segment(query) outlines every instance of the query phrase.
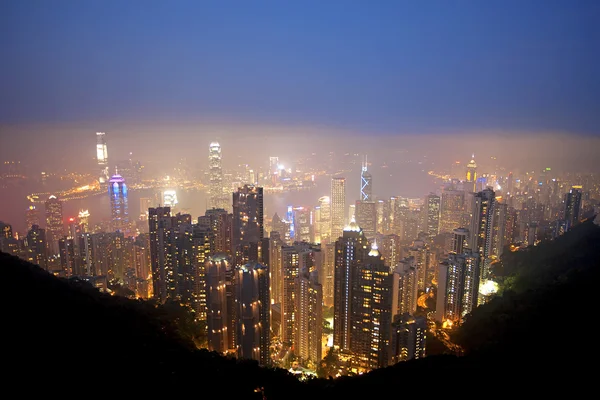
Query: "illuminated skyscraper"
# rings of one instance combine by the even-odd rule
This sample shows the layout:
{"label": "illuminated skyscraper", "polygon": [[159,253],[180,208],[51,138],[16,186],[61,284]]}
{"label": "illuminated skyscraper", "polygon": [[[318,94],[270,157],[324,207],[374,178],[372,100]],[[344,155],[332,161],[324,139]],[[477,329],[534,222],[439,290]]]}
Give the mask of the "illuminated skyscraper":
{"label": "illuminated skyscraper", "polygon": [[282,275],[281,274],[282,294],[282,324],[282,332],[281,336],[283,343],[289,346],[293,346],[296,333],[298,328],[296,324],[298,318],[297,313],[298,281],[297,277],[306,275],[316,268],[316,264],[315,250],[308,243],[300,243],[292,246],[282,246],[281,251]]}
{"label": "illuminated skyscraper", "polygon": [[235,269],[235,281],[237,352],[238,358],[245,359],[253,359],[258,361],[261,366],[268,366],[270,362],[270,313],[269,274],[268,267],[252,261]]}
{"label": "illuminated skyscraper", "polygon": [[409,257],[400,261],[400,262],[395,268],[393,274],[392,305],[392,316],[407,313],[413,315],[417,309],[418,289],[417,270],[416,261],[413,257]]}
{"label": "illuminated skyscraper", "polygon": [[471,223],[469,248],[473,251],[478,253],[480,259],[479,263],[481,271],[480,274],[480,281],[488,280],[489,268],[491,261],[493,241],[494,211],[496,202],[495,197],[495,193],[490,187],[480,192],[474,194],[472,208],[472,219]]}
{"label": "illuminated skyscraper", "polygon": [[353,219],[350,224],[344,229],[343,234],[335,243],[335,266],[334,289],[334,345],[343,350],[351,350],[351,325],[353,286],[355,283],[352,278],[356,276],[357,270],[367,257],[369,250],[368,242],[361,229]]}
{"label": "illuminated skyscraper", "polygon": [[27,230],[31,229],[33,225],[38,225],[39,227],[40,222],[39,218],[39,214],[38,210],[34,204],[30,205],[26,211],[26,226]]}
{"label": "illuminated skyscraper", "polygon": [[423,215],[424,219],[423,223],[424,229],[427,234],[430,238],[437,236],[439,232],[440,220],[440,197],[432,193],[426,196],[423,206]]}
{"label": "illuminated skyscraper", "polygon": [[283,287],[282,280],[282,247],[284,243],[281,239],[281,234],[275,230],[270,233],[269,256],[269,265],[271,276],[271,299],[274,304],[281,304],[282,300],[282,291]]}
{"label": "illuminated skyscraper", "polygon": [[[436,305],[436,313],[435,317],[437,321],[441,322],[449,320],[455,323],[459,322],[477,306],[479,289],[479,257],[466,248],[462,254],[450,253],[447,259],[439,265],[438,286],[438,295]],[[460,240],[460,236],[456,237]]]}
{"label": "illuminated skyscraper", "polygon": [[319,226],[320,238],[320,242],[325,242],[331,240],[331,202],[329,196],[323,196],[319,198],[319,220],[318,222]]}
{"label": "illuminated skyscraper", "polygon": [[397,315],[392,326],[391,350],[390,352],[392,364],[403,361],[424,358],[426,355],[426,334],[428,329],[427,320],[424,316],[415,317],[409,314]]}
{"label": "illuminated skyscraper", "polygon": [[311,243],[315,242],[314,241],[314,236],[313,215],[312,210],[306,207],[293,207],[293,216],[294,238],[295,241]]}
{"label": "illuminated skyscraper", "polygon": [[90,214],[88,210],[81,210],[78,215],[78,223],[80,226],[81,232],[90,232],[89,229],[89,218]]}
{"label": "illuminated skyscraper", "polygon": [[302,363],[308,362],[319,363],[322,359],[322,339],[323,317],[322,309],[323,305],[323,294],[322,287],[318,282],[318,271],[314,269],[311,271],[303,271],[296,279],[295,286],[297,291],[295,298],[294,345],[294,354],[297,355]]}
{"label": "illuminated skyscraper", "polygon": [[474,154],[471,161],[467,164],[466,179],[467,184],[465,185],[465,189],[471,192],[475,192],[476,190],[477,176],[477,165],[474,159]]}
{"label": "illuminated skyscraper", "polygon": [[351,329],[350,350],[359,360],[359,365],[369,370],[388,366],[389,359],[388,352],[390,335],[392,292],[392,278],[389,267],[385,265],[384,260],[378,250],[377,246],[374,242],[367,256],[362,263],[357,264],[353,278],[351,312]]}
{"label": "illuminated skyscraper", "polygon": [[38,265],[43,269],[47,269],[47,247],[45,234],[45,230],[38,227],[38,225],[33,225],[29,230],[27,234],[26,240],[27,256],[27,260],[32,263]]}
{"label": "illuminated skyscraper", "polygon": [[370,240],[374,238],[377,231],[377,202],[368,200],[360,201],[356,201],[355,208],[355,217],[356,223],[360,226],[363,231],[364,235]]}
{"label": "illuminated skyscraper", "polygon": [[128,203],[128,190],[124,179],[121,175],[115,174],[110,178],[108,187],[110,199],[112,231],[116,231],[127,232],[129,228]]}
{"label": "illuminated skyscraper", "polygon": [[367,158],[365,155],[365,159],[362,165],[361,172],[360,196],[360,201],[369,201],[373,200],[372,195],[372,175],[368,172],[367,168],[368,168]]}
{"label": "illuminated skyscraper", "polygon": [[451,251],[457,254],[462,254],[468,247],[469,233],[468,229],[462,228],[457,229],[453,230],[452,237],[452,249]]}
{"label": "illuminated skyscraper", "polygon": [[338,239],[342,234],[344,230],[345,220],[346,194],[345,193],[345,178],[341,177],[333,177],[331,183],[331,233],[332,241]]}
{"label": "illuminated skyscraper", "polygon": [[227,283],[228,273],[231,268],[226,257],[220,255],[216,255],[206,260],[206,286],[207,320],[208,344],[209,350],[223,353],[229,350],[229,337],[230,333],[228,327],[229,316],[228,309]]}
{"label": "illuminated skyscraper", "polygon": [[249,185],[245,185],[233,193],[233,225],[232,238],[233,264],[235,268],[246,264],[249,262],[262,262],[262,251],[261,247],[264,236],[263,209],[263,188]]}
{"label": "illuminated skyscraper", "polygon": [[464,213],[465,195],[464,191],[454,190],[444,190],[441,196],[440,229],[440,233],[452,232],[455,229],[461,226]]}
{"label": "illuminated skyscraper", "polygon": [[50,253],[50,255],[59,255],[58,240],[63,237],[64,233],[62,204],[55,195],[51,195],[45,203],[46,227],[47,242]]}
{"label": "illuminated skyscraper", "polygon": [[209,190],[210,201],[209,204],[211,208],[222,208],[228,210],[230,209],[230,205],[228,202],[228,198],[224,190],[222,163],[222,153],[220,144],[217,142],[212,142],[209,147],[209,177],[210,181]]}
{"label": "illuminated skyscraper", "polygon": [[96,154],[97,162],[99,170],[99,177],[98,179],[100,184],[104,184],[108,181],[109,177],[109,171],[108,160],[107,147],[106,140],[104,132],[97,132],[96,135],[97,139],[96,150]]}
{"label": "illuminated skyscraper", "polygon": [[564,199],[565,209],[564,208],[565,231],[567,231],[579,222],[581,206],[582,194],[581,187],[577,186],[577,187],[573,186],[566,195],[565,193]]}

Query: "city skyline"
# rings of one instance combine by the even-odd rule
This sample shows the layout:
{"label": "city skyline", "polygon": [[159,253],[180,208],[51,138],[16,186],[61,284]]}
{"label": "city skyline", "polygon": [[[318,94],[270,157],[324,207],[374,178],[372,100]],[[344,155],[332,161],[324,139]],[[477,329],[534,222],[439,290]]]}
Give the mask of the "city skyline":
{"label": "city skyline", "polygon": [[[335,387],[340,376],[383,379],[395,364],[413,361],[443,355],[450,366],[463,356],[490,377],[494,371],[481,363],[487,353],[495,363],[508,348],[512,363],[531,366],[527,356],[556,358],[550,334],[563,335],[573,330],[531,329],[532,324],[545,324],[569,299],[553,295],[561,291],[575,301],[594,289],[565,284],[585,277],[584,269],[597,271],[593,246],[600,234],[600,81],[596,76],[600,66],[600,3],[592,0],[513,0],[481,2],[326,1],[286,2],[146,1],[142,3],[108,0],[11,0],[1,3],[0,47],[4,56],[0,71],[0,256],[20,268],[15,280],[39,280],[12,304],[23,305],[29,319],[51,326],[47,303],[31,300],[48,289],[64,293],[59,310],[77,306],[75,322],[89,327],[89,335],[75,332],[68,347],[82,348],[84,338],[100,334],[107,340],[93,342],[124,354],[135,348],[133,361],[153,369],[132,374],[138,381],[166,373],[171,389],[212,372],[213,363],[224,362],[215,372],[241,385],[279,373],[280,394],[292,388],[287,378]],[[274,399],[270,379],[251,388],[255,397]],[[28,340],[40,354],[65,339]],[[462,365],[454,371],[467,384],[480,382]],[[545,311],[537,313],[538,292],[552,300]],[[548,343],[536,350],[527,334],[533,332]],[[229,372],[243,367],[246,378],[239,381]],[[437,378],[421,369],[414,373],[433,383]],[[67,327],[69,318],[61,318],[54,328]],[[143,333],[129,336],[126,325]],[[25,327],[26,318],[9,326]],[[164,347],[170,356],[153,351]]]}

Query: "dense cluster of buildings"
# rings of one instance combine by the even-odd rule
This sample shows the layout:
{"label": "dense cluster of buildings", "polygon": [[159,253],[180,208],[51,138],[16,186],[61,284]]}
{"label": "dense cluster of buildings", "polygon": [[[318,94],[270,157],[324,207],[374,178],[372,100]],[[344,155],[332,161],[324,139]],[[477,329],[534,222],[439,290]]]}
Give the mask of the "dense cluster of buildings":
{"label": "dense cluster of buildings", "polygon": [[[288,207],[283,219],[276,213],[271,220],[264,217],[264,188],[257,185],[253,170],[247,183],[230,192],[225,189],[219,142],[209,145],[209,206],[204,215],[194,219],[190,214],[175,212],[176,201],[170,193],[161,206],[147,204],[147,233],[136,232],[129,218],[127,182],[121,174],[108,175],[108,159],[104,133],[97,133],[98,180],[110,198],[110,227],[103,231],[90,230],[87,210],[65,222],[61,199],[51,195],[45,202],[45,218],[41,218],[35,205],[26,210],[27,234],[18,235],[9,224],[0,222],[0,249],[32,262],[59,276],[85,278],[101,290],[110,290],[111,282],[117,282],[129,289],[132,296],[156,299],[160,304],[171,300],[191,308],[198,319],[206,320],[208,349],[257,360],[263,365],[300,366],[315,370],[331,346],[339,357],[339,373],[359,373],[406,360],[425,357],[426,336],[432,327],[458,324],[494,292],[494,265],[505,251],[514,251],[560,235],[596,210],[598,202],[587,183],[559,181],[549,169],[519,180],[512,175],[480,173],[474,158],[462,171],[463,175],[444,180],[439,192],[426,195],[419,203],[402,197],[375,198],[372,178],[366,158],[361,167],[359,199],[347,204],[346,177],[332,175],[329,195],[320,197],[316,206],[298,205]],[[269,173],[275,182],[284,173],[275,156],[270,158]],[[330,339],[324,332],[324,314],[333,309],[333,327]]]}

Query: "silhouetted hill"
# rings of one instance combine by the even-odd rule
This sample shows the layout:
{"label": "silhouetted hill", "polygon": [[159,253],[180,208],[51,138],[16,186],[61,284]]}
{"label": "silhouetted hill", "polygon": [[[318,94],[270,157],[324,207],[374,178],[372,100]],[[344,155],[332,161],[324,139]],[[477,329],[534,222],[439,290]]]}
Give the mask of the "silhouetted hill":
{"label": "silhouetted hill", "polygon": [[175,324],[162,307],[156,307],[150,302],[136,301],[100,293],[84,284],[53,277],[38,267],[4,254],[0,254],[0,274],[2,285],[2,345],[3,377],[9,388],[28,394],[155,396],[163,393],[201,397],[253,399],[262,397],[253,389],[263,386],[268,400],[286,399],[379,398],[413,395],[430,397],[463,395],[469,397],[556,394],[569,390],[569,396],[592,387],[598,355],[595,325],[600,263],[600,227],[584,223],[557,240],[527,251],[511,254],[503,263],[508,289],[501,296],[478,308],[458,332],[457,338],[470,353],[465,357],[435,356],[400,364],[359,376],[328,380],[317,379],[303,384],[283,370],[259,368],[254,362],[240,362],[203,350],[196,350],[191,342],[181,337]]}

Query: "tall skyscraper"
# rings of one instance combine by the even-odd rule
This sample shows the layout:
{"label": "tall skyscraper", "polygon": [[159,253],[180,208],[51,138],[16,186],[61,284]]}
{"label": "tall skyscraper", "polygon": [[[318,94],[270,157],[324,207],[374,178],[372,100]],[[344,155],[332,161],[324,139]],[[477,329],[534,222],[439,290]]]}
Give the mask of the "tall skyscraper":
{"label": "tall skyscraper", "polygon": [[318,283],[318,271],[315,269],[300,272],[296,279],[295,285],[297,292],[295,296],[294,347],[294,352],[299,358],[302,363],[308,362],[319,363],[322,359],[322,341],[323,315],[322,311],[323,301],[323,293],[321,284]]}
{"label": "tall skyscraper", "polygon": [[415,317],[409,314],[397,315],[392,326],[391,350],[390,352],[392,364],[403,361],[424,358],[426,355],[426,344],[427,322],[426,318],[422,316]]}
{"label": "tall skyscraper", "polygon": [[237,268],[235,282],[237,348],[238,357],[244,359],[253,359],[258,361],[261,366],[268,366],[270,362],[270,316],[269,275],[268,267],[255,262],[251,262]]}
{"label": "tall skyscraper", "polygon": [[32,204],[27,208],[26,213],[26,229],[29,230],[31,229],[33,225],[40,225],[39,212],[35,205]]}
{"label": "tall skyscraper", "polygon": [[388,352],[390,335],[392,295],[392,278],[389,267],[385,265],[384,260],[378,250],[377,246],[374,242],[367,256],[362,263],[357,264],[351,287],[352,296],[351,309],[351,327],[350,348],[352,353],[359,361],[360,366],[369,370],[387,366],[389,359]]}
{"label": "tall skyscraper", "polygon": [[249,185],[245,185],[233,193],[233,222],[232,239],[233,263],[235,268],[246,264],[250,262],[262,262],[262,244],[264,236],[263,205],[263,188]]}
{"label": "tall skyscraper", "polygon": [[360,196],[360,201],[370,201],[374,200],[372,197],[372,175],[368,171],[368,167],[367,158],[365,155],[365,159],[362,165],[361,172]]}
{"label": "tall skyscraper", "polygon": [[440,222],[440,197],[432,193],[431,193],[425,197],[424,206],[423,204],[424,227],[427,234],[430,238],[437,236],[439,232]]}
{"label": "tall skyscraper", "polygon": [[455,229],[461,227],[464,214],[465,194],[463,190],[455,190],[447,189],[442,192],[441,198],[440,225],[440,233],[444,233],[451,232]]}
{"label": "tall skyscraper", "polygon": [[351,335],[352,323],[351,319],[352,311],[352,297],[353,279],[359,266],[363,263],[369,252],[368,242],[361,229],[353,219],[350,224],[344,229],[343,234],[336,242],[335,247],[335,266],[334,289],[334,345],[343,350],[351,350]]}
{"label": "tall skyscraper", "polygon": [[222,255],[216,255],[209,258],[206,262],[206,286],[207,320],[208,344],[209,350],[224,353],[229,349],[229,337],[232,333],[228,329],[230,316],[228,310],[228,304],[227,287],[228,273],[230,273],[231,267],[226,257]]}
{"label": "tall skyscraper", "polygon": [[26,238],[27,260],[32,263],[38,265],[43,269],[47,269],[47,263],[48,259],[47,254],[47,245],[46,241],[45,230],[40,228],[38,225],[33,225],[29,230]]}
{"label": "tall skyscraper", "polygon": [[565,208],[564,209],[565,231],[569,230],[575,225],[579,222],[580,216],[581,205],[582,195],[581,187],[572,187],[569,192],[565,194],[564,199]]}
{"label": "tall skyscraper", "polygon": [[62,204],[55,195],[51,195],[45,203],[46,227],[47,244],[51,255],[59,255],[58,241],[64,236],[64,232]]}
{"label": "tall skyscraper", "polygon": [[327,242],[331,240],[331,202],[329,196],[323,196],[319,198],[319,217],[317,223],[319,227],[319,243],[323,242]]}
{"label": "tall skyscraper", "polygon": [[400,262],[395,268],[393,274],[392,305],[392,316],[407,313],[413,315],[417,309],[418,289],[417,271],[416,260],[412,257],[401,260]]}
{"label": "tall skyscraper", "polygon": [[492,253],[495,200],[495,193],[490,187],[480,192],[474,194],[472,208],[472,219],[471,223],[469,248],[473,251],[479,254],[480,261],[479,263],[481,271],[480,276],[480,282],[488,279]]}
{"label": "tall skyscraper", "polygon": [[364,235],[370,240],[374,238],[377,232],[377,202],[368,200],[363,201],[359,200],[360,201],[356,201],[355,208],[355,217],[356,223],[360,226],[363,231]]}
{"label": "tall skyscraper", "polygon": [[474,159],[474,155],[473,155],[471,160],[467,165],[466,178],[466,182],[465,189],[469,191],[470,192],[476,192],[477,174],[477,165]]}
{"label": "tall skyscraper", "polygon": [[332,241],[337,240],[342,234],[344,230],[345,220],[346,195],[345,192],[345,178],[341,177],[333,177],[331,183],[331,233]]}
{"label": "tall skyscraper", "polygon": [[452,236],[451,251],[457,254],[461,254],[468,248],[469,242],[469,230],[465,228],[459,228],[453,230]]}
{"label": "tall skyscraper", "polygon": [[[436,308],[436,320],[440,322],[449,320],[454,323],[458,323],[477,306],[478,302],[479,284],[479,259],[478,255],[471,252],[466,248],[462,254],[450,253],[447,259],[439,265],[438,286]],[[460,242],[461,236],[457,235],[457,242]]]}
{"label": "tall skyscraper", "polygon": [[124,179],[121,175],[115,174],[110,178],[108,187],[110,200],[112,230],[115,231],[127,232],[129,228],[128,201],[128,190]]}
{"label": "tall skyscraper", "polygon": [[282,292],[283,288],[282,277],[283,266],[282,253],[282,247],[284,243],[281,238],[281,234],[277,231],[273,231],[270,233],[269,256],[269,265],[271,276],[271,299],[274,304],[281,304],[282,300]]}
{"label": "tall skyscraper", "polygon": [[312,270],[316,270],[316,263],[317,261],[314,248],[309,243],[298,243],[292,246],[283,246],[281,249],[282,271],[281,275],[282,293],[282,324],[282,332],[281,336],[283,343],[289,346],[294,346],[294,340],[296,335],[298,318],[297,314],[298,284],[298,277],[308,275]]}
{"label": "tall skyscraper", "polygon": [[220,144],[217,142],[212,142],[209,147],[209,177],[210,181],[209,190],[210,201],[209,204],[211,208],[222,208],[227,210],[230,209],[230,204],[228,204],[228,198],[224,190],[222,163],[222,153]]}
{"label": "tall skyscraper", "polygon": [[107,148],[106,140],[104,132],[96,132],[97,141],[96,148],[96,153],[97,163],[99,171],[99,176],[98,180],[100,184],[106,184],[109,178],[109,170]]}
{"label": "tall skyscraper", "polygon": [[149,220],[150,250],[152,271],[153,291],[154,297],[160,302],[165,302],[169,297],[174,298],[175,284],[175,247],[169,237],[169,231],[173,228],[172,223],[171,212],[169,207],[149,208]]}
{"label": "tall skyscraper", "polygon": [[86,232],[90,232],[89,225],[89,220],[90,214],[88,210],[80,210],[78,214],[77,221],[80,226],[81,233]]}

